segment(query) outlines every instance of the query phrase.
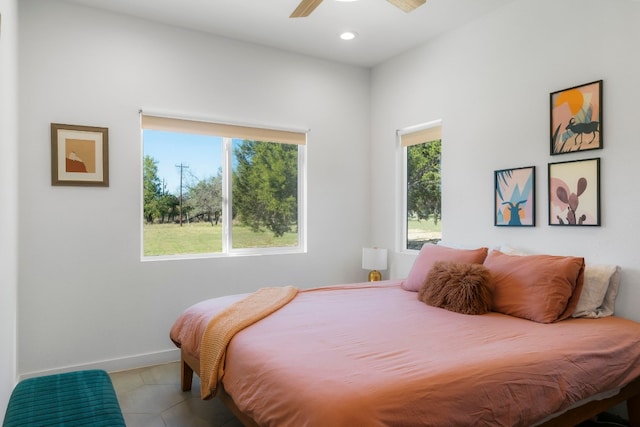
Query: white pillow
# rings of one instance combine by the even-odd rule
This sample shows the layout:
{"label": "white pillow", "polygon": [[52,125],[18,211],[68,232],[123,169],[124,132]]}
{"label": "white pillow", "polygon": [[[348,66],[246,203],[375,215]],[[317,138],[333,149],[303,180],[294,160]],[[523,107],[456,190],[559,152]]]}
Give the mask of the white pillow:
{"label": "white pillow", "polygon": [[613,265],[591,265],[585,267],[584,278],[584,285],[576,308],[572,316],[575,317],[586,317],[590,318],[605,317],[599,313],[610,285],[611,278],[618,268]]}
{"label": "white pillow", "polygon": [[610,316],[614,314],[615,303],[621,282],[621,267],[616,266],[614,273],[610,276],[608,288],[603,301],[601,305],[597,308],[596,313],[597,318]]}
{"label": "white pillow", "polygon": [[501,245],[499,249],[498,250],[503,253],[505,254],[512,255],[517,255],[522,256],[531,255],[531,254],[515,248],[511,247],[507,245]]}

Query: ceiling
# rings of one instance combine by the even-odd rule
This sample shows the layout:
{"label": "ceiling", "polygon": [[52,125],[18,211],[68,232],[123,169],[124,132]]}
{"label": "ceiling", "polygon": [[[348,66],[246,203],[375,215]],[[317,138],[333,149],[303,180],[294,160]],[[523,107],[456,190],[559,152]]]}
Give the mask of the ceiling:
{"label": "ceiling", "polygon": [[[305,18],[288,18],[300,0],[66,0],[70,2],[139,17],[180,27],[197,30],[230,38],[277,48],[333,61],[365,67],[371,67],[453,28],[460,26],[513,0],[428,0],[426,4],[407,14],[384,0],[362,0],[349,2],[330,0],[324,0],[310,16]],[[352,41],[340,41],[339,34],[347,30],[356,32],[358,36]]]}

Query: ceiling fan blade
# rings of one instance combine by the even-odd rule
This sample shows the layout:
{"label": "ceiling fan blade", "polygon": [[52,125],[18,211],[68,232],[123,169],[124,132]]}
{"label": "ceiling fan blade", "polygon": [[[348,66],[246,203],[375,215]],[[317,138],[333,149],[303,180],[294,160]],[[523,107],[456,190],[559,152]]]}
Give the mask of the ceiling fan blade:
{"label": "ceiling fan blade", "polygon": [[290,16],[290,18],[305,17],[309,16],[313,11],[323,0],[302,0],[298,6],[293,12]]}
{"label": "ceiling fan blade", "polygon": [[410,12],[415,9],[422,5],[427,1],[425,0],[386,0],[390,3],[391,3],[405,12]]}

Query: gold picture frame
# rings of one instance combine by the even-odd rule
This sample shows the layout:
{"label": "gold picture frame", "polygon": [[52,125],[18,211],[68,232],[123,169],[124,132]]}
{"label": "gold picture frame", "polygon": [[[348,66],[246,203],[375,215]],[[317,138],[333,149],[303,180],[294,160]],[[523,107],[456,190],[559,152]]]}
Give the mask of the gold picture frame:
{"label": "gold picture frame", "polygon": [[108,141],[108,128],[51,123],[51,186],[94,186],[109,187]]}

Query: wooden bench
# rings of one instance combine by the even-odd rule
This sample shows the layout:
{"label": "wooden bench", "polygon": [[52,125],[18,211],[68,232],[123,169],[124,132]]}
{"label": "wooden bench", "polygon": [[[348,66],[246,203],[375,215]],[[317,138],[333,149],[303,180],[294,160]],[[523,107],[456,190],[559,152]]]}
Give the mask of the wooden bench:
{"label": "wooden bench", "polygon": [[109,375],[104,370],[85,370],[54,375],[31,378],[21,381],[14,389],[10,398],[2,427],[87,426],[126,427],[117,398]]}

